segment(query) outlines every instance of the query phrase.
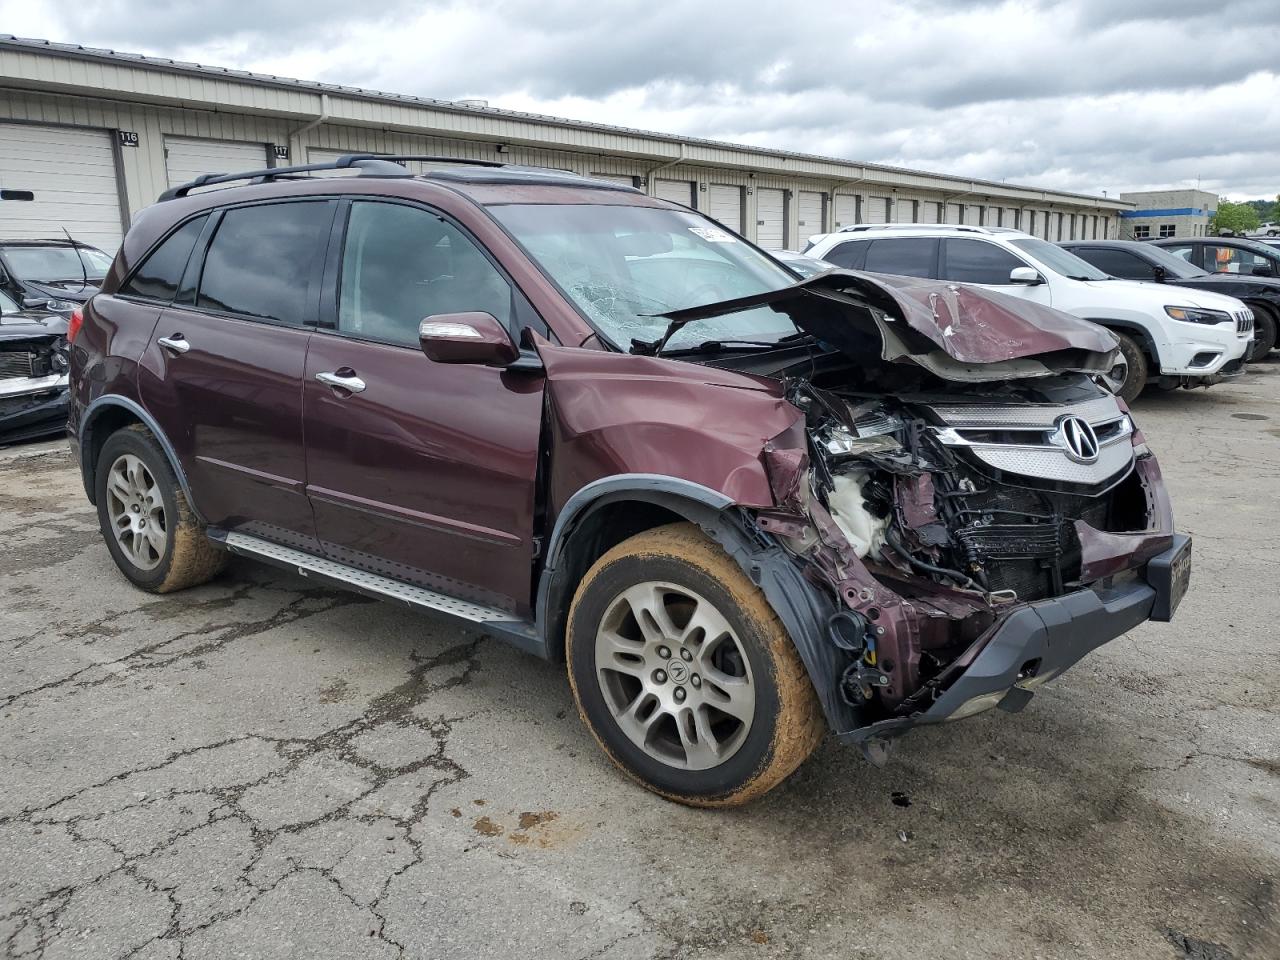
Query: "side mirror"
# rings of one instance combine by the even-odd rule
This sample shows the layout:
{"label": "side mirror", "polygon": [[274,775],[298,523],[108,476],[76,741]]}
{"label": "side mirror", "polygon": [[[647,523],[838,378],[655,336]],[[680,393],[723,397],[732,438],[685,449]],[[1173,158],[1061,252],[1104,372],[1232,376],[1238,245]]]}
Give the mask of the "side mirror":
{"label": "side mirror", "polygon": [[481,364],[494,367],[507,367],[519,357],[519,351],[507,331],[492,314],[482,312],[461,313],[433,315],[422,320],[419,327],[420,346],[427,357],[436,362],[459,364]]}
{"label": "side mirror", "polygon": [[30,297],[26,297],[22,299],[23,308],[36,310],[46,308],[50,302],[48,298]]}
{"label": "side mirror", "polygon": [[1016,267],[1011,270],[1009,279],[1011,284],[1034,285],[1038,285],[1044,283],[1044,279],[1035,268],[1025,267]]}
{"label": "side mirror", "polygon": [[1161,265],[1153,265],[1153,278],[1155,282],[1162,283],[1167,281],[1167,273],[1166,268]]}
{"label": "side mirror", "polygon": [[1270,265],[1257,265],[1252,268],[1251,275],[1266,277],[1270,277],[1275,275],[1275,269]]}

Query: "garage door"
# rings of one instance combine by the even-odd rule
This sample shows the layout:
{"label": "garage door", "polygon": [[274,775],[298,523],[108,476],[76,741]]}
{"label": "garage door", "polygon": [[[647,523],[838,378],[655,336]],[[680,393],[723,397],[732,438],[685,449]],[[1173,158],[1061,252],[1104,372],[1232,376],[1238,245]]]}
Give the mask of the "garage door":
{"label": "garage door", "polygon": [[863,222],[870,224],[882,224],[888,222],[888,198],[880,196],[869,196],[864,201]]}
{"label": "garage door", "polygon": [[34,201],[5,201],[0,204],[0,236],[16,238],[59,238],[64,226],[75,238],[114,254],[122,237],[121,205],[111,138],[109,131],[20,124],[0,124],[0,188],[33,192]]}
{"label": "garage door", "polygon": [[916,202],[910,198],[899,197],[894,199],[892,214],[892,220],[897,223],[912,223],[917,222],[916,206]]}
{"label": "garage door", "polygon": [[950,224],[959,224],[963,222],[963,205],[954,203],[946,205],[944,222]]}
{"label": "garage door", "polygon": [[694,183],[687,181],[657,179],[655,183],[655,195],[661,199],[691,207],[694,206]]}
{"label": "garage door", "polygon": [[1007,207],[1009,208],[1002,208],[1001,223],[1000,225],[1007,228],[1016,229],[1020,227],[1017,208]]}
{"label": "garage door", "polygon": [[921,201],[918,206],[919,208],[917,213],[918,221],[922,223],[939,223],[943,222],[942,215],[942,204],[937,201]]}
{"label": "garage door", "polygon": [[834,200],[834,208],[835,216],[833,229],[838,231],[843,227],[855,225],[857,221],[857,199],[854,195],[836,194]]}
{"label": "garage door", "polygon": [[715,184],[710,184],[708,190],[709,215],[728,228],[738,233],[742,233],[742,188],[738,186]]}
{"label": "garage door", "polygon": [[809,236],[824,232],[823,214],[824,198],[823,193],[811,191],[798,191],[797,196],[798,236],[806,241]]}
{"label": "garage door", "polygon": [[268,166],[266,144],[172,137],[165,137],[166,172],[169,185],[173,187],[186,183],[205,173],[233,173],[263,169]]}
{"label": "garage door", "polygon": [[963,223],[969,225],[980,225],[981,209],[980,205],[970,204],[964,204]]}
{"label": "garage door", "polygon": [[785,199],[783,190],[775,188],[758,188],[756,192],[757,200],[757,232],[756,243],[766,249],[783,249],[785,242]]}

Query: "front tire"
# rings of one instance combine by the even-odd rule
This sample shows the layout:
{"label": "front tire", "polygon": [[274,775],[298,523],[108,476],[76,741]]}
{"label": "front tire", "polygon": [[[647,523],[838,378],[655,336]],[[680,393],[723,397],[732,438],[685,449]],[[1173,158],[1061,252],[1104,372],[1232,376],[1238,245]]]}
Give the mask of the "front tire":
{"label": "front tire", "polygon": [[805,669],[789,636],[761,592],[730,557],[691,524],[679,523],[643,532],[614,547],[596,562],[581,581],[569,614],[566,654],[572,690],[582,718],[610,759],[645,788],[677,802],[704,807],[739,806],[765,793],[791,774],[815,749],[826,729],[823,715]]}
{"label": "front tire", "polygon": [[1247,362],[1257,362],[1263,360],[1275,348],[1277,340],[1277,316],[1265,308],[1252,306],[1254,317],[1254,342],[1250,352],[1246,358]]}
{"label": "front tire", "polygon": [[1117,394],[1127,404],[1131,404],[1147,384],[1148,378],[1148,364],[1147,357],[1134,339],[1121,331],[1111,330],[1118,342],[1119,348],[1127,366],[1126,375]]}
{"label": "front tire", "polygon": [[167,593],[206,582],[223,569],[228,555],[210,544],[203,526],[193,513],[165,453],[149,430],[140,424],[113,433],[101,447],[95,471],[96,502],[102,534],[115,563],[132,584],[151,593]]}

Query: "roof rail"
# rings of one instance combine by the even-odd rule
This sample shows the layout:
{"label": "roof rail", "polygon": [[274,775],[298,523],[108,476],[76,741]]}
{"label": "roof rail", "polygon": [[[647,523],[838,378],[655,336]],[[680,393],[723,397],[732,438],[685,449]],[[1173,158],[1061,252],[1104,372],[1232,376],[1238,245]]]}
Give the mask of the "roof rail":
{"label": "roof rail", "polygon": [[492,161],[421,155],[402,155],[348,154],[331,162],[264,169],[230,174],[205,173],[185,184],[168,189],[160,195],[159,202],[187,196],[191,190],[210,185],[243,181],[263,183],[318,171],[356,169],[359,176],[405,177],[414,176],[402,163],[406,161],[433,162],[490,167],[503,167],[504,163]]}
{"label": "roof rail", "polygon": [[864,232],[876,230],[909,229],[929,230],[950,229],[964,232],[983,233],[989,234],[993,231],[983,226],[960,224],[924,223],[886,223],[882,224],[861,224],[844,226],[837,232]]}

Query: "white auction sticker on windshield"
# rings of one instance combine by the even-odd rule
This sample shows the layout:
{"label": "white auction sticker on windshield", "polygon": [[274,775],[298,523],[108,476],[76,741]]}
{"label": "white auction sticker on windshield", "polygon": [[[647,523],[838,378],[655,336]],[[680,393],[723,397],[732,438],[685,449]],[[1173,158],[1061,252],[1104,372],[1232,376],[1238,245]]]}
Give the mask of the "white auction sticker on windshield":
{"label": "white auction sticker on windshield", "polygon": [[712,227],[695,226],[687,228],[706,241],[716,243],[732,243],[736,242],[736,238],[731,234],[721,229]]}

